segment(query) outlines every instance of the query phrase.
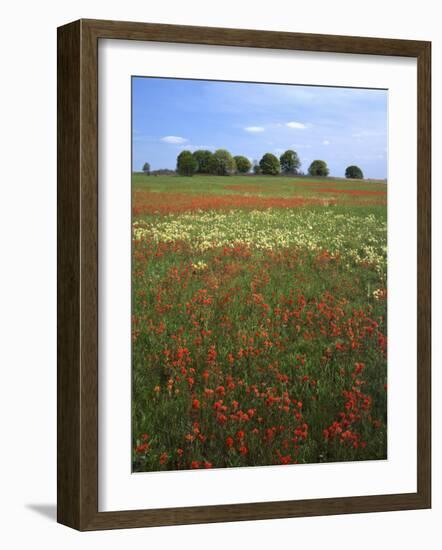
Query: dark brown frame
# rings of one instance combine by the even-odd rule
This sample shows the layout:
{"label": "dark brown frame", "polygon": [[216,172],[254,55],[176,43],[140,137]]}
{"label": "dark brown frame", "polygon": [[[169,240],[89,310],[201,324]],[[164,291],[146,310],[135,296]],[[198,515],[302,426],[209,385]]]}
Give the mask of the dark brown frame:
{"label": "dark brown frame", "polygon": [[[261,519],[430,508],[431,504],[431,372],[430,368],[431,296],[430,264],[431,224],[431,42],[248,30],[91,20],[80,20],[58,28],[58,412],[58,522],[80,530],[92,530]],[[102,38],[295,50],[413,57],[417,58],[418,76],[418,201],[418,303],[417,400],[418,420],[417,493],[396,494],[177,508],[106,512],[98,512],[98,218],[98,120],[98,40]]]}

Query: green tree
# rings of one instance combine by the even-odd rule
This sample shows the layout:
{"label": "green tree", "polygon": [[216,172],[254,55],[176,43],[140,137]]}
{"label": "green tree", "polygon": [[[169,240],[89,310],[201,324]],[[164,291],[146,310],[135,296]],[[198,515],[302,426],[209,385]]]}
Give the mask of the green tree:
{"label": "green tree", "polygon": [[150,171],[150,164],[147,162],[145,162],[143,166],[142,171],[143,171],[145,175],[149,175]]}
{"label": "green tree", "polygon": [[239,155],[234,157],[234,160],[236,164],[236,168],[239,173],[248,173],[252,167],[251,163],[248,158],[244,156]]}
{"label": "green tree", "polygon": [[351,165],[346,168],[345,173],[345,177],[351,179],[362,179],[364,178],[362,170],[357,166],[355,165]]}
{"label": "green tree", "polygon": [[280,157],[280,163],[282,172],[286,174],[297,174],[301,164],[298,154],[292,150],[286,150]]}
{"label": "green tree", "polygon": [[227,150],[223,149],[217,149],[214,153],[210,160],[209,165],[209,172],[216,175],[222,175],[220,176],[230,175],[234,173],[236,169],[235,161],[232,156]]}
{"label": "green tree", "polygon": [[197,162],[191,152],[187,150],[184,150],[178,155],[177,160],[177,171],[180,175],[185,176],[192,176],[195,172],[197,168]]}
{"label": "green tree", "polygon": [[199,173],[209,173],[209,167],[210,161],[213,155],[212,151],[206,150],[197,150],[192,154],[197,163],[197,167],[196,171]]}
{"label": "green tree", "polygon": [[270,175],[276,175],[280,173],[280,163],[278,158],[274,155],[270,153],[265,153],[259,163],[260,169],[263,174]]}
{"label": "green tree", "polygon": [[329,170],[327,165],[325,161],[321,160],[314,160],[310,165],[308,171],[309,175],[314,176],[328,176],[329,174]]}

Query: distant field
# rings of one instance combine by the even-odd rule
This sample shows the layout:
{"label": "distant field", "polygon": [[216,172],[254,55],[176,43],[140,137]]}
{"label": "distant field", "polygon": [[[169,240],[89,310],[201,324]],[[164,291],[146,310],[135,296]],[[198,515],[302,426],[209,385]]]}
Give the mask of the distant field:
{"label": "distant field", "polygon": [[362,192],[360,196],[364,196],[364,191],[368,191],[382,194],[386,193],[386,183],[382,182],[367,180],[358,181],[339,178],[301,177],[292,178],[285,176],[281,177],[269,176],[232,176],[228,177],[196,175],[192,177],[174,176],[147,176],[143,174],[134,174],[132,178],[133,191],[171,192],[178,192],[212,194],[241,194],[248,193],[266,196],[287,197],[296,195],[321,197],[324,195],[318,190],[330,188]]}
{"label": "distant field", "polygon": [[133,346],[133,470],[143,471],[379,459],[386,458],[387,422],[387,223],[387,184],[378,181],[260,176],[196,176],[192,177],[134,175],[132,180],[133,198],[132,330]]}

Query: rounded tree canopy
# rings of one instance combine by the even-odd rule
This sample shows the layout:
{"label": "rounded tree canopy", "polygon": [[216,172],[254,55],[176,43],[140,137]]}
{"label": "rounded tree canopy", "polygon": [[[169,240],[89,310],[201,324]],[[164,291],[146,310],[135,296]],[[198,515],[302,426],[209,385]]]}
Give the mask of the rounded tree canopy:
{"label": "rounded tree canopy", "polygon": [[197,168],[197,162],[191,152],[187,150],[184,150],[178,155],[177,160],[177,171],[180,175],[185,176],[192,176]]}
{"label": "rounded tree canopy", "polygon": [[301,164],[298,154],[293,150],[286,150],[280,157],[280,163],[282,172],[288,174],[297,174]]}
{"label": "rounded tree canopy", "polygon": [[150,164],[147,162],[145,162],[143,166],[142,171],[146,174],[148,174],[150,171]]}
{"label": "rounded tree canopy", "polygon": [[346,168],[345,173],[345,177],[351,179],[362,179],[364,178],[362,170],[357,166],[355,165],[351,165]]}
{"label": "rounded tree canopy", "polygon": [[280,173],[280,163],[278,158],[274,155],[270,153],[265,153],[259,163],[260,169],[263,174],[270,175],[276,175]]}
{"label": "rounded tree canopy", "polygon": [[208,150],[195,150],[193,155],[197,163],[196,171],[199,173],[209,173],[209,166],[210,160],[214,154]]}
{"label": "rounded tree canopy", "polygon": [[252,165],[250,161],[247,157],[239,155],[234,157],[234,160],[236,164],[236,168],[239,173],[247,173],[251,170]]}
{"label": "rounded tree canopy", "polygon": [[328,176],[329,174],[329,170],[327,165],[325,161],[321,160],[314,160],[310,165],[308,171],[308,173],[312,176]]}
{"label": "rounded tree canopy", "polygon": [[231,154],[227,150],[223,149],[217,149],[213,154],[209,162],[209,172],[216,175],[222,175],[220,176],[230,175],[235,172],[236,168],[235,162]]}

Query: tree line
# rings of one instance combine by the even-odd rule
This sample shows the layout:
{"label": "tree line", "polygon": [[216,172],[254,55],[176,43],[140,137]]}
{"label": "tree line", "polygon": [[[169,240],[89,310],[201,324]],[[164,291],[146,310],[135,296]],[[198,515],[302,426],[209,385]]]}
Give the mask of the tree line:
{"label": "tree line", "polygon": [[[247,157],[241,155],[233,156],[227,149],[219,149],[214,152],[207,150],[197,150],[193,152],[186,150],[181,151],[177,158],[176,172],[183,176],[192,176],[196,174],[208,174],[224,176],[236,174],[246,174],[252,171],[256,174],[273,175],[283,174],[288,175],[300,175],[301,160],[295,150],[286,150],[279,158],[271,153],[265,153],[261,159],[252,163]],[[329,176],[329,169],[325,161],[317,159],[310,164],[308,171],[309,176]],[[351,165],[346,168],[345,177],[355,179],[363,179],[362,170],[357,166]],[[149,163],[144,163],[143,172],[149,175],[150,169]]]}

